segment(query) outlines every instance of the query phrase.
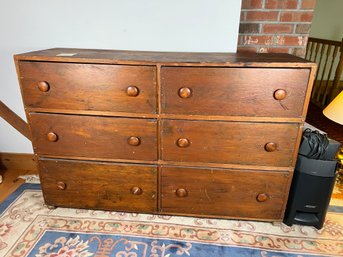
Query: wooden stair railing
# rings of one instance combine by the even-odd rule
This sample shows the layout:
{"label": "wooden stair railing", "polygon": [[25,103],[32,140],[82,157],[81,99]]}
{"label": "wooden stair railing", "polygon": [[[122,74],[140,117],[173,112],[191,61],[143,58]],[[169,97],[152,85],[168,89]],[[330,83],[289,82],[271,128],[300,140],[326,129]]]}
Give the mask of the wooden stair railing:
{"label": "wooden stair railing", "polygon": [[311,61],[316,62],[318,66],[317,73],[311,96],[311,102],[319,107],[323,108],[342,90],[341,79],[342,74],[343,70],[343,39],[340,41],[329,40],[309,37],[307,46],[306,50],[305,59]]}
{"label": "wooden stair railing", "polygon": [[[28,124],[20,117],[8,107],[1,101],[0,102],[0,117],[4,119],[6,121],[18,131],[27,138],[31,141],[31,135]],[[0,185],[3,181],[3,177],[0,173]]]}
{"label": "wooden stair railing", "polygon": [[31,141],[31,135],[28,124],[20,117],[3,103],[4,102],[0,101],[0,117],[7,121],[7,122],[23,135]]}

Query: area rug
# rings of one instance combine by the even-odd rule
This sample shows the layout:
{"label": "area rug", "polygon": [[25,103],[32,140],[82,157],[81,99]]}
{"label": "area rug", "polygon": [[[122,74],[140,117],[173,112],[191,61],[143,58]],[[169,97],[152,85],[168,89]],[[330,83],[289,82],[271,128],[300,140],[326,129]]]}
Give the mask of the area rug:
{"label": "area rug", "polygon": [[213,256],[244,257],[278,257],[343,256],[343,218],[340,207],[333,208],[335,212],[329,212],[323,229],[319,231],[312,227],[295,225],[291,227],[281,224],[273,224],[265,222],[258,222],[231,220],[190,218],[186,217],[166,216],[74,209],[58,208],[52,211],[45,206],[39,184],[25,183],[4,202],[0,206],[0,256],[63,257],[86,257],[90,256],[101,257],[169,257],[184,256],[207,257]]}

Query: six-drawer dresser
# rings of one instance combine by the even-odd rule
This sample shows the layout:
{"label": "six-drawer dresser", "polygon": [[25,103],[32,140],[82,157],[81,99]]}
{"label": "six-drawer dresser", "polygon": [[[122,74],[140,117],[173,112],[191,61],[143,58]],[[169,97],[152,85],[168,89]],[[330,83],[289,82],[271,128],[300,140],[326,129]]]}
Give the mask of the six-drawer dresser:
{"label": "six-drawer dresser", "polygon": [[285,54],[242,54],[147,52],[104,50],[66,49],[57,48],[16,55],[15,60],[25,108],[32,135],[33,148],[38,160],[41,183],[46,205],[137,212],[277,221],[282,220],[287,199],[316,67],[300,58]]}

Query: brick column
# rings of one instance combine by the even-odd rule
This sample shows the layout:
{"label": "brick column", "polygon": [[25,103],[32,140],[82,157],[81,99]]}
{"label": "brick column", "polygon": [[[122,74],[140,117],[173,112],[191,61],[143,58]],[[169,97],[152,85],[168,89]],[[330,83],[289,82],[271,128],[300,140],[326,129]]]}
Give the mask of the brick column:
{"label": "brick column", "polygon": [[306,45],[312,21],[315,4],[315,0],[242,0],[241,18],[239,30],[238,47],[238,52],[247,51],[265,53],[288,53],[304,57]]}

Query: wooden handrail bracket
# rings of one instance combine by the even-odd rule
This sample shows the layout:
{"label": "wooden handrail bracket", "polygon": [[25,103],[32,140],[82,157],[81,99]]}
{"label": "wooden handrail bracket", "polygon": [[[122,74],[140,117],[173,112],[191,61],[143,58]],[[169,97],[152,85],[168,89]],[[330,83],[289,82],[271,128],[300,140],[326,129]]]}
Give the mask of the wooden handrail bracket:
{"label": "wooden handrail bracket", "polygon": [[8,107],[1,101],[0,102],[0,117],[1,117],[5,120],[18,131],[27,138],[31,141],[31,135],[28,124],[20,117]]}

